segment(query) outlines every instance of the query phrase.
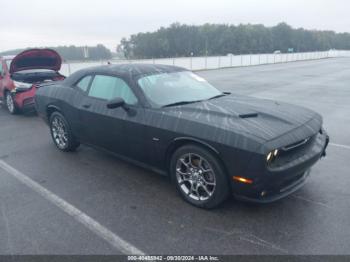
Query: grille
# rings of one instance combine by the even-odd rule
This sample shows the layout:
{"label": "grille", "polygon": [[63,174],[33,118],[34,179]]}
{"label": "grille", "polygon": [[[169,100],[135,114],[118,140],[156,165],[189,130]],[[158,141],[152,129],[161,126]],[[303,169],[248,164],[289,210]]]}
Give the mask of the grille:
{"label": "grille", "polygon": [[288,151],[294,149],[307,143],[311,138],[310,136],[309,138],[307,138],[303,140],[297,142],[289,145],[282,148],[283,151]]}
{"label": "grille", "polygon": [[315,135],[284,147],[279,150],[279,153],[276,159],[271,165],[272,168],[276,167],[280,167],[285,165],[290,162],[305,155],[310,149],[314,144],[317,136],[319,134],[315,134]]}

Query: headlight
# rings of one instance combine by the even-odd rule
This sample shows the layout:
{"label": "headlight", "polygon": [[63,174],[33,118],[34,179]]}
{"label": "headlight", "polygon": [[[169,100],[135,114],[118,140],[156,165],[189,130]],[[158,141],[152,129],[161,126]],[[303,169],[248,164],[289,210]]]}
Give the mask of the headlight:
{"label": "headlight", "polygon": [[15,85],[15,89],[12,90],[12,92],[21,92],[29,90],[32,86],[32,84],[28,83],[13,81],[14,85]]}
{"label": "headlight", "polygon": [[268,163],[269,162],[272,160],[273,154],[272,152],[269,152],[266,159]]}
{"label": "headlight", "polygon": [[279,151],[280,150],[276,149],[272,151],[267,154],[266,159],[267,163],[270,163],[274,161],[278,155]]}

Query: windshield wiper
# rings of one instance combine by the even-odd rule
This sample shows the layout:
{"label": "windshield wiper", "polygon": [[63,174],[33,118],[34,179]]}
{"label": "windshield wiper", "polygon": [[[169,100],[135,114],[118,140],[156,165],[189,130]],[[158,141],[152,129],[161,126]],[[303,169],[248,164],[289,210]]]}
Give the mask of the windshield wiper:
{"label": "windshield wiper", "polygon": [[163,107],[168,107],[175,106],[184,105],[192,103],[200,102],[203,100],[195,100],[193,101],[182,101],[169,104],[162,106]]}
{"label": "windshield wiper", "polygon": [[208,99],[204,100],[185,101],[181,101],[169,104],[162,106],[163,107],[169,107],[173,106],[184,105],[192,103],[201,102],[214,99],[221,97],[226,96],[232,93],[224,92],[220,94],[212,97]]}

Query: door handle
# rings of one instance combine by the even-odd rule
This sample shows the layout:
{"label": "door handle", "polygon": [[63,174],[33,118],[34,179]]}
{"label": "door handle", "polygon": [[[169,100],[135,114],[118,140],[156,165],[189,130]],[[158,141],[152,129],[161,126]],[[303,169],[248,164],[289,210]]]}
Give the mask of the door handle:
{"label": "door handle", "polygon": [[81,106],[87,109],[91,107],[91,104],[84,104]]}

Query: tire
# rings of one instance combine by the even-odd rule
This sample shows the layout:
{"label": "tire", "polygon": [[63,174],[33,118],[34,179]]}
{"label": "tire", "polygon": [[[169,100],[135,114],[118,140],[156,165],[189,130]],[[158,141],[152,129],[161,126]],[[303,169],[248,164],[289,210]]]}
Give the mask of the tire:
{"label": "tire", "polygon": [[197,207],[208,209],[215,208],[228,198],[230,191],[230,187],[228,178],[220,161],[208,150],[200,146],[194,144],[190,144],[181,147],[175,151],[171,158],[170,167],[170,174],[177,190],[184,200]]}
{"label": "tire", "polygon": [[6,91],[5,94],[4,100],[6,107],[10,114],[14,114],[13,115],[18,113],[19,111],[17,107],[13,98],[13,97],[9,91]]}
{"label": "tire", "polygon": [[69,152],[74,151],[79,147],[80,143],[77,141],[72,132],[69,124],[65,118],[62,114],[58,112],[53,112],[55,113],[52,113],[49,119],[50,132],[54,143],[58,149],[64,152]]}

